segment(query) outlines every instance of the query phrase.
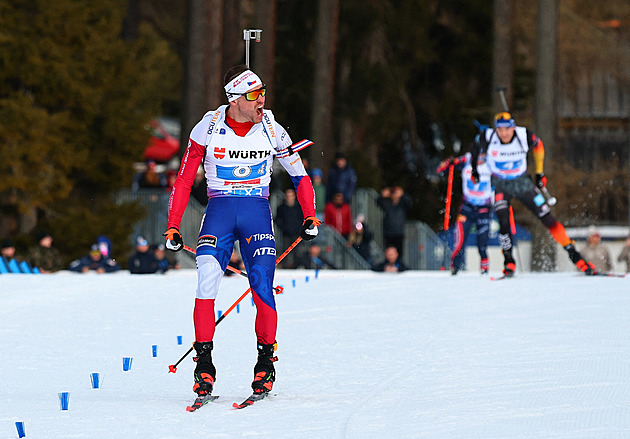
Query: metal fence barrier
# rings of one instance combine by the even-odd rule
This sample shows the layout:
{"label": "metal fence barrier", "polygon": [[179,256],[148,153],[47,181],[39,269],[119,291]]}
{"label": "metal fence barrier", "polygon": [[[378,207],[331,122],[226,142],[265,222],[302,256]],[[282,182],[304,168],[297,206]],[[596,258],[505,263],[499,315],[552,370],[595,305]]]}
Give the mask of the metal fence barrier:
{"label": "metal fence barrier", "polygon": [[[403,261],[412,270],[439,270],[450,266],[450,249],[425,223],[418,221],[408,221],[405,228],[404,252]],[[170,194],[162,189],[146,189],[132,190],[121,190],[116,197],[117,203],[130,202],[137,202],[146,209],[147,214],[145,218],[134,225],[132,239],[137,235],[143,235],[152,243],[162,242],[168,219],[168,202]],[[354,218],[359,214],[365,215],[365,223],[373,234],[373,241],[371,246],[372,262],[377,263],[383,260],[383,213],[376,203],[379,195],[375,190],[359,188],[353,197],[351,205]],[[352,247],[348,247],[345,239],[332,228],[322,224],[318,237],[312,241],[320,245],[327,260],[340,269],[367,270],[370,266]],[[205,209],[198,201],[191,197],[180,226],[180,231],[189,246],[194,247],[198,235],[201,222]],[[283,198],[283,192],[275,191],[270,194],[269,200],[274,215]],[[185,267],[194,267],[194,257],[186,252],[178,252],[180,263]],[[275,226],[277,251],[282,252],[291,244],[283,242],[282,235]],[[308,246],[303,243],[295,250],[300,252],[307,251]]]}

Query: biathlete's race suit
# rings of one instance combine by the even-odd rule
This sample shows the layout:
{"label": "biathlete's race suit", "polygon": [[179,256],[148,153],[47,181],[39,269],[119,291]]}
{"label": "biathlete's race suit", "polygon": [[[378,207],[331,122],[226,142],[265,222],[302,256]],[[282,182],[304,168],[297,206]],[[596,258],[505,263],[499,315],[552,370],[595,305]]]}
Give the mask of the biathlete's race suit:
{"label": "biathlete's race suit", "polygon": [[169,202],[169,227],[178,228],[187,205],[197,169],[203,161],[208,187],[209,200],[202,222],[198,240],[196,256],[198,272],[198,281],[194,313],[196,340],[200,342],[212,342],[215,330],[214,303],[222,276],[229,262],[235,240],[239,240],[241,254],[248,276],[257,312],[255,327],[258,343],[274,344],[276,335],[277,317],[273,286],[276,256],[271,210],[268,200],[271,175],[274,156],[279,155],[278,160],[287,171],[296,189],[297,197],[305,217],[315,217],[315,200],[313,187],[298,153],[291,150],[292,141],[285,129],[276,122],[271,110],[264,110],[262,123],[239,123],[226,116],[227,104],[215,110],[207,113],[191,132],[187,148]]}
{"label": "biathlete's race suit", "polygon": [[509,212],[510,201],[514,198],[518,199],[527,209],[534,213],[549,230],[554,240],[564,247],[573,263],[586,274],[594,274],[594,266],[583,258],[574,247],[574,241],[569,238],[563,225],[555,219],[551,212],[546,200],[527,173],[527,157],[530,149],[533,153],[537,178],[546,179],[543,174],[544,154],[544,147],[541,139],[524,127],[518,127],[509,113],[503,112],[495,116],[495,127],[513,128],[514,132],[510,140],[504,144],[500,139],[495,128],[489,128],[476,136],[472,149],[472,174],[478,173],[477,160],[481,154],[486,154],[486,162],[492,173],[491,181],[495,191],[494,208],[500,225],[499,240],[504,256],[505,273],[510,276],[515,270],[515,262],[512,256],[512,237],[510,233]]}
{"label": "biathlete's race suit", "polygon": [[488,239],[492,214],[493,190],[491,182],[491,172],[485,161],[485,157],[480,154],[477,169],[479,176],[479,181],[475,183],[472,179],[471,153],[466,154],[443,162],[437,170],[438,174],[444,172],[452,162],[456,170],[461,170],[463,199],[455,225],[454,242],[454,248],[451,258],[451,271],[454,275],[463,268],[462,262],[465,252],[465,242],[472,225],[475,224],[477,229],[477,246],[480,256],[480,269],[482,274],[487,274],[489,266],[489,262],[487,253]]}

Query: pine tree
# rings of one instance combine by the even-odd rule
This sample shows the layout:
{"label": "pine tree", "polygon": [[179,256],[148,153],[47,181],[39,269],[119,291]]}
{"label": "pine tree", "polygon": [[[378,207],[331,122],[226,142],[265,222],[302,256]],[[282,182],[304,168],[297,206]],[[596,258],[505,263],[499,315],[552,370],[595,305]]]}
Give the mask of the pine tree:
{"label": "pine tree", "polygon": [[[162,98],[179,80],[180,67],[167,44],[161,41],[149,27],[141,27],[139,38],[129,41],[120,37],[126,12],[126,1],[114,0],[103,3],[73,0],[17,0],[0,4],[0,208],[6,212],[28,213],[36,210],[53,232],[73,235],[74,243],[89,245],[96,236],[110,230],[126,239],[132,222],[140,212],[132,208],[115,208],[111,195],[114,191],[131,185],[133,174],[132,163],[141,159],[149,135],[144,127],[149,120],[159,114]],[[11,231],[11,221],[5,221],[1,235]],[[23,233],[30,230],[18,220],[18,227]]]}

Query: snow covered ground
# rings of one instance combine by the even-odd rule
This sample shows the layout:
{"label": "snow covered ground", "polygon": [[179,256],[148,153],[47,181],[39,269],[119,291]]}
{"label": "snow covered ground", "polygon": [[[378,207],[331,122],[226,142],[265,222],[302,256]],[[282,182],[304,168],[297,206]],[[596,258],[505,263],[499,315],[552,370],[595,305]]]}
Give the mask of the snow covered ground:
{"label": "snow covered ground", "polygon": [[[111,274],[0,275],[0,439],[18,437],[14,422],[24,422],[27,438],[234,438],[247,437],[352,439],[381,438],[630,438],[630,278],[583,277],[577,273],[521,274],[515,279],[495,282],[470,272],[453,278],[446,272],[410,272],[396,275],[367,272],[320,272],[317,280],[312,271],[278,271],[275,281],[286,289],[277,299],[279,314],[277,378],[273,397],[240,411],[231,410],[232,403],[248,397],[256,354],[253,328],[254,310],[249,297],[216,328],[214,357],[218,372],[215,394],[221,398],[191,414],[184,410],[192,401],[192,361],[189,356],[174,375],[167,370],[189,348],[193,340],[192,313],[197,274],[192,269],[160,275],[133,276],[126,272]],[[224,278],[217,308],[225,311],[247,287],[243,277]],[[60,411],[58,392],[70,392],[69,411]],[[101,373],[101,389],[91,389],[90,373]],[[134,357],[131,371],[122,371],[122,357]],[[152,357],[152,345],[158,345],[158,357]]]}

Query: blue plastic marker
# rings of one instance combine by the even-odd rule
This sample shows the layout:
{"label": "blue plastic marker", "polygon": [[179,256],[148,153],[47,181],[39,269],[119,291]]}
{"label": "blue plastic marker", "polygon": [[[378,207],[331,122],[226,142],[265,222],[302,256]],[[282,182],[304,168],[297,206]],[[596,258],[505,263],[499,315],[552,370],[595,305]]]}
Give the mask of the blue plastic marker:
{"label": "blue plastic marker", "polygon": [[24,423],[25,422],[19,421],[15,423],[18,435],[18,438],[22,438],[26,437]]}

